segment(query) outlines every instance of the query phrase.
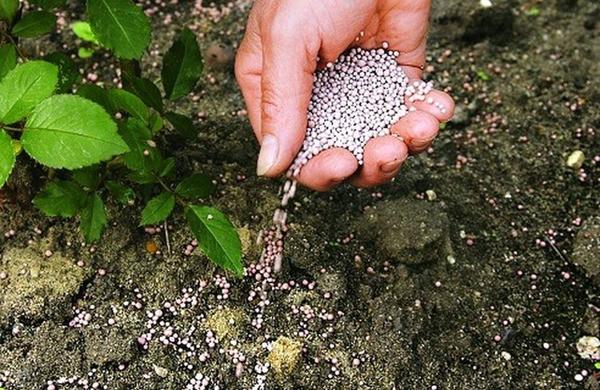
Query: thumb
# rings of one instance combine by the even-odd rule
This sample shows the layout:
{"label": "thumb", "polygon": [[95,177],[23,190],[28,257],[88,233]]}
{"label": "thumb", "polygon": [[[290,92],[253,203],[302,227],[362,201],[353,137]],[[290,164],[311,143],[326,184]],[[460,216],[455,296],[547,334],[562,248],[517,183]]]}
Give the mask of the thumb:
{"label": "thumb", "polygon": [[257,169],[257,174],[271,177],[280,175],[288,169],[301,147],[306,133],[307,123],[307,111],[312,91],[313,73],[316,67],[316,57],[319,49],[310,50],[305,43],[301,43],[297,36],[297,30],[292,30],[289,24],[278,29],[272,26],[268,34],[263,37],[263,64],[261,84],[261,149],[258,160]]}

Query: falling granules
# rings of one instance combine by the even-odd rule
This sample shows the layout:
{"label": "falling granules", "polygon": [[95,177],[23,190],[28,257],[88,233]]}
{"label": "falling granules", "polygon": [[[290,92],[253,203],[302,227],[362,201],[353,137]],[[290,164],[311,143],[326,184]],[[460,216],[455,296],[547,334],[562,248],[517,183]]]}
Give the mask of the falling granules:
{"label": "falling granules", "polygon": [[364,152],[367,142],[374,138],[390,135],[391,126],[410,112],[415,111],[414,107],[408,108],[406,102],[425,101],[438,107],[443,114],[446,110],[441,104],[426,96],[432,89],[432,82],[416,81],[411,83],[397,60],[400,52],[389,50],[385,42],[382,48],[370,49],[353,48],[343,55],[334,63],[329,63],[325,68],[317,70],[314,77],[312,96],[308,107],[306,136],[302,147],[287,173],[288,179],[281,189],[281,207],[276,210],[273,217],[273,225],[262,233],[258,239],[264,243],[264,250],[261,258],[267,258],[272,261],[275,273],[281,269],[284,237],[287,230],[287,205],[294,196],[297,188],[297,179],[301,170],[313,157],[330,148],[344,148],[354,154],[360,166],[364,164]]}

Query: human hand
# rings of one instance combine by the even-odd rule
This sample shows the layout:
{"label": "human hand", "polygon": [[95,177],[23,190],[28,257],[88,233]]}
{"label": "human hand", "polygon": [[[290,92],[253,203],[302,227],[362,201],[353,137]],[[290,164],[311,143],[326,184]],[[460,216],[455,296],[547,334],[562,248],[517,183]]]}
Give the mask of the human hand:
{"label": "human hand", "polygon": [[[389,48],[400,52],[398,60],[411,81],[422,77],[421,67],[425,62],[426,37],[431,0],[256,0],[250,14],[245,36],[239,48],[236,60],[236,75],[247,105],[250,121],[261,147],[257,169],[257,174],[274,177],[285,172],[301,148],[307,128],[307,109],[312,92],[313,74],[317,67],[334,61],[351,46],[366,48],[382,47],[383,42],[389,43]],[[429,147],[438,133],[440,122],[451,119],[455,104],[446,93],[435,90],[426,95],[439,103],[443,108],[421,101],[406,104],[415,108],[391,128],[391,132],[400,135],[404,141],[392,135],[371,139],[365,148],[364,165],[359,169],[357,160],[347,149],[335,148],[326,150],[309,161],[302,169],[298,178],[300,183],[315,190],[325,191],[349,178],[351,183],[362,188],[385,183],[394,177],[409,154],[422,152]]]}

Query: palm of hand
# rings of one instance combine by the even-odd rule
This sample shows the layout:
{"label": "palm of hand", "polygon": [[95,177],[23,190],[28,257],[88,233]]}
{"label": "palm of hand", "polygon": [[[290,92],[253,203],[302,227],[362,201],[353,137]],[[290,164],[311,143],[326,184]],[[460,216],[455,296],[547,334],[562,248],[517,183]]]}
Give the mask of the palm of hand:
{"label": "palm of hand", "polygon": [[[376,1],[354,0],[349,1],[323,0],[298,1],[290,0],[257,0],[251,13],[245,38],[240,46],[236,63],[236,74],[248,107],[250,119],[256,135],[263,145],[259,159],[259,173],[274,177],[285,171],[299,150],[306,131],[306,110],[311,94],[313,74],[320,58],[320,65],[333,61],[351,45],[366,48],[380,47],[386,41],[392,49],[401,52],[399,60],[410,78],[421,78],[421,66],[425,60],[425,46],[430,2],[421,0],[382,0]],[[421,102],[414,103],[415,111],[408,114],[391,128],[404,139],[404,143],[392,135],[370,140],[365,149],[365,165],[359,169],[355,157],[345,149],[328,149],[314,158],[302,169],[299,180],[302,184],[317,190],[326,190],[348,179],[356,186],[371,186],[383,183],[394,177],[409,153],[418,153],[428,148],[437,134],[440,122],[452,117],[453,103],[449,96],[439,91],[433,91],[428,95],[445,106],[444,113],[438,107]]]}

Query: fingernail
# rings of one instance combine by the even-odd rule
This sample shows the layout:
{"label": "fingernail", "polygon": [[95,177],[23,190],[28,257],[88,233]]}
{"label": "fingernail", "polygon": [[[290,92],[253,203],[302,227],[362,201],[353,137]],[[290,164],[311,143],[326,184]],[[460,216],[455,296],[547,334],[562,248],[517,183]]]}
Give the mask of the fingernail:
{"label": "fingernail", "polygon": [[270,134],[266,134],[262,140],[261,147],[258,159],[257,168],[257,175],[261,176],[266,174],[275,163],[278,155],[279,147],[278,141],[276,137]]}
{"label": "fingernail", "polygon": [[386,163],[381,166],[380,169],[383,173],[389,174],[393,173],[398,170],[401,164],[401,161],[393,161]]}

